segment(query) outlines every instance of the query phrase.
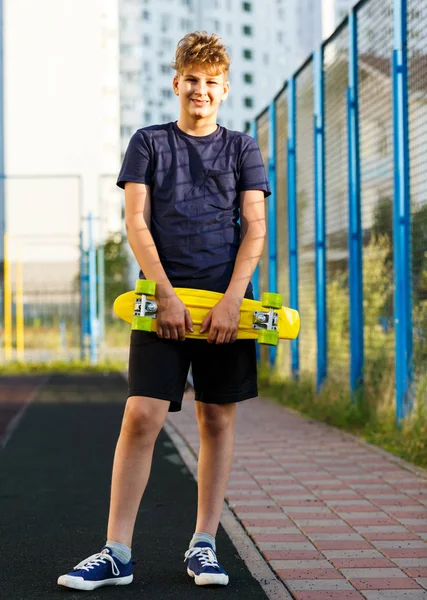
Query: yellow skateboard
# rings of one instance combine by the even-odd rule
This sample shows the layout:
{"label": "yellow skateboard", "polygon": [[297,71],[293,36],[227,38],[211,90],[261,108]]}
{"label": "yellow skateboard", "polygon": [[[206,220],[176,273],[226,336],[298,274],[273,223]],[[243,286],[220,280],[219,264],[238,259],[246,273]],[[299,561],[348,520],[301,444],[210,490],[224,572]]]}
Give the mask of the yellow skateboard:
{"label": "yellow skateboard", "polygon": [[[276,346],[279,339],[295,339],[299,333],[300,323],[299,313],[295,310],[282,306],[282,295],[273,293],[264,293],[261,302],[244,298],[242,304],[237,339],[257,339],[259,343]],[[114,301],[114,311],[117,316],[132,325],[132,329],[151,332],[157,332],[157,323],[156,319],[158,306],[154,296],[156,285],[154,281],[137,279],[135,290],[122,294]],[[186,331],[186,338],[208,339],[208,332],[200,334],[200,327],[206,315],[218,302],[223,297],[223,293],[187,288],[174,288],[175,292],[189,310],[192,317],[194,332]]]}

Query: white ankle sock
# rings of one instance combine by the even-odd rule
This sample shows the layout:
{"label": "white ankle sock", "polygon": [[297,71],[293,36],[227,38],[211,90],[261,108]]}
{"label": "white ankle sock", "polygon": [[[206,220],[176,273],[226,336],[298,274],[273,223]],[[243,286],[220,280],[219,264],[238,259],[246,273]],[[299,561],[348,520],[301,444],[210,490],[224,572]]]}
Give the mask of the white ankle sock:
{"label": "white ankle sock", "polygon": [[200,532],[195,532],[192,539],[191,539],[189,547],[192,548],[196,543],[201,542],[206,542],[210,544],[215,552],[216,552],[216,543],[215,538],[210,535],[206,533]]}
{"label": "white ankle sock", "polygon": [[131,558],[131,548],[123,544],[117,542],[111,541],[107,541],[105,545],[109,547],[112,551],[112,554],[117,558],[123,563],[128,563]]}

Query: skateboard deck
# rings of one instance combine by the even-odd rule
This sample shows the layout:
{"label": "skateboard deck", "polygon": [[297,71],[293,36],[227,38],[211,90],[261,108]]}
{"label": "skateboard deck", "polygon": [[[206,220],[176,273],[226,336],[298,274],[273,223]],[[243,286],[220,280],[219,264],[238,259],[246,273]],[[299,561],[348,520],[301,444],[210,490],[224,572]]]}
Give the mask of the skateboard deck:
{"label": "skateboard deck", "polygon": [[[278,332],[278,339],[295,339],[298,335],[300,327],[300,319],[298,311],[282,306],[278,308],[268,308],[259,301],[244,298],[241,305],[239,326],[237,339],[258,339],[261,332],[270,329]],[[207,339],[209,331],[200,334],[200,327],[207,314],[217,303],[223,297],[223,293],[187,288],[174,288],[175,292],[189,310],[193,323],[194,332],[186,331],[186,338]],[[140,329],[135,324],[135,319],[141,319],[141,315],[147,315],[151,316],[152,323],[148,323],[152,332],[157,332],[157,323],[155,312],[157,306],[155,297],[147,293],[144,297],[133,290],[120,295],[114,302],[114,312],[118,317],[131,324],[133,329]],[[262,343],[276,345],[277,342],[265,341],[266,335],[261,333]],[[141,304],[144,305],[145,310],[141,310]]]}

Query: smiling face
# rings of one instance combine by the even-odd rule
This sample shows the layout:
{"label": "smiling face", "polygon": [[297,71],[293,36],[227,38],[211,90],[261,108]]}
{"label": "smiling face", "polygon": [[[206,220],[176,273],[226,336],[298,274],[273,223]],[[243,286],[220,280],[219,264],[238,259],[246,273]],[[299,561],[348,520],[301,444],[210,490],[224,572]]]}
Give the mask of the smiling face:
{"label": "smiling face", "polygon": [[193,66],[183,70],[183,72],[175,76],[173,82],[173,88],[175,93],[180,99],[180,121],[184,120],[190,123],[194,123],[202,120],[207,123],[216,122],[216,116],[221,102],[225,100],[228,94],[229,88],[229,84],[227,77],[224,73],[218,73],[214,75],[209,74],[202,66]]}

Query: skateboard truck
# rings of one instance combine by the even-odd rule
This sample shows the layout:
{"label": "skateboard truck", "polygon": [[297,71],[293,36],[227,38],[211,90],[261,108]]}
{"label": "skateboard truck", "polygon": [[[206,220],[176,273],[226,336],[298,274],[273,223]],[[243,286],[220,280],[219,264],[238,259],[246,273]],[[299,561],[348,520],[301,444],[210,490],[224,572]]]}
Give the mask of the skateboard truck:
{"label": "skateboard truck", "polygon": [[263,308],[268,309],[268,311],[255,311],[254,316],[253,329],[259,330],[258,337],[258,342],[261,344],[276,346],[279,340],[278,321],[278,313],[274,311],[282,307],[283,298],[281,294],[273,293],[264,293],[261,302]]}
{"label": "skateboard truck", "polygon": [[132,330],[135,330],[151,332],[153,320],[157,317],[157,312],[158,306],[156,300],[147,300],[147,295],[154,297],[156,285],[155,281],[138,279],[136,282],[135,291],[135,295],[134,312],[132,320]]}
{"label": "skateboard truck", "polygon": [[152,318],[156,318],[157,314],[158,307],[157,303],[153,300],[147,300],[145,293],[140,296],[138,295],[135,300],[134,311],[134,316],[146,316]]}
{"label": "skateboard truck", "polygon": [[273,308],[269,308],[269,312],[257,311],[254,312],[254,322],[252,327],[255,329],[262,329],[272,331],[277,331],[278,316],[277,312],[274,312]]}

